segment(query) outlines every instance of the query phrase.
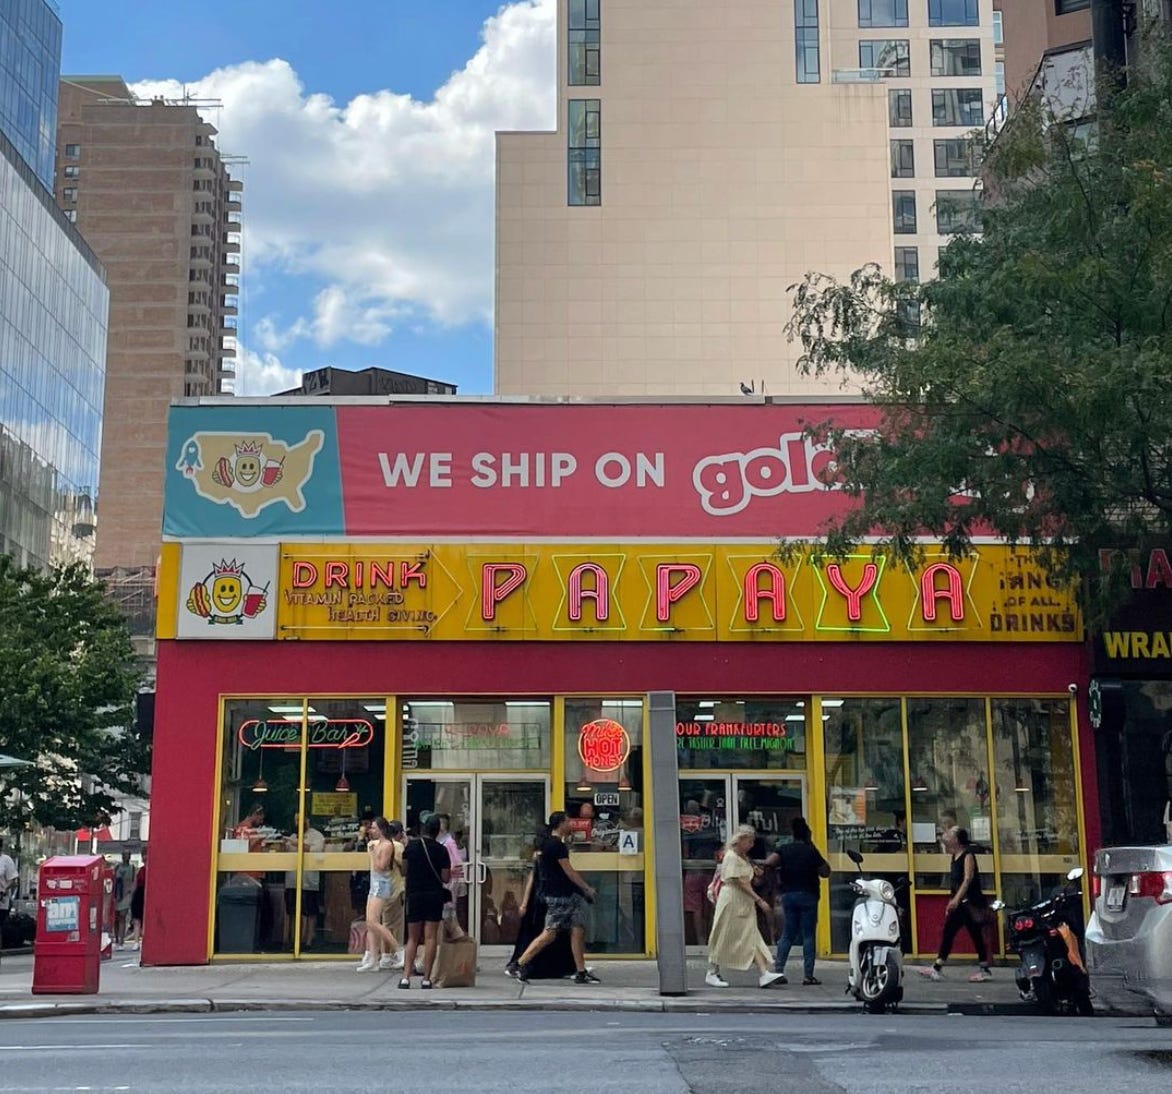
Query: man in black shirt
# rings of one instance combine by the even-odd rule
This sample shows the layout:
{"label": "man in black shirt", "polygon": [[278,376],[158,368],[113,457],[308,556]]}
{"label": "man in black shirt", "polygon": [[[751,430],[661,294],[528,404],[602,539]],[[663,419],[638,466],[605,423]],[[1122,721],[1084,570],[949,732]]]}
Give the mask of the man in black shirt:
{"label": "man in black shirt", "polygon": [[784,930],[777,949],[775,971],[783,973],[792,947],[800,936],[803,943],[804,985],[816,985],[820,983],[814,975],[816,944],[815,936],[821,879],[830,877],[830,867],[811,841],[811,830],[803,817],[795,817],[792,822],[793,842],[778,844],[775,850],[765,861],[766,867],[777,866],[784,918]]}
{"label": "man in black shirt", "polygon": [[538,869],[539,895],[548,907],[544,931],[534,940],[521,957],[512,975],[523,983],[528,979],[527,966],[538,954],[555,940],[560,931],[569,931],[576,970],[574,982],[579,984],[598,983],[599,979],[586,969],[584,939],[587,904],[592,902],[596,894],[569,862],[569,850],[565,842],[570,826],[565,812],[557,811],[549,817],[549,835],[542,843],[539,854]]}

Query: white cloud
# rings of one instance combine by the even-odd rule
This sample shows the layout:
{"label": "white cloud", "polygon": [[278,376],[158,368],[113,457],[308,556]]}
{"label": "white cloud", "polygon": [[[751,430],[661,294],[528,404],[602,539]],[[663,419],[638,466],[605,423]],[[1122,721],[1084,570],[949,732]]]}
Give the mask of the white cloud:
{"label": "white cloud", "polygon": [[276,354],[269,351],[257,352],[240,343],[237,355],[235,393],[241,396],[262,396],[292,389],[300,385],[302,373],[300,369],[284,365]]}
{"label": "white cloud", "polygon": [[224,104],[210,119],[218,127],[220,150],[249,157],[244,176],[245,272],[268,268],[317,279],[323,284],[311,306],[297,301],[284,311],[298,317],[283,330],[272,315],[259,320],[252,331],[267,363],[296,339],[310,338],[321,348],[345,339],[372,346],[386,337],[396,319],[423,316],[447,325],[492,318],[494,131],[551,128],[555,120],[555,0],[515,0],[484,23],[482,47],[427,103],[386,89],[359,96],[342,106],[305,88],[290,65],[281,59],[230,66],[182,88],[175,80],[136,83],[136,94],[218,99]]}

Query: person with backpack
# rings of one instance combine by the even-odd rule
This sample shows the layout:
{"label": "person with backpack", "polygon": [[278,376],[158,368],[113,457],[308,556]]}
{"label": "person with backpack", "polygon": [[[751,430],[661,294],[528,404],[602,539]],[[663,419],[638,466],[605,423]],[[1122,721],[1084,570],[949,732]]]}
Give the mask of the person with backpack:
{"label": "person with backpack", "polygon": [[755,964],[759,970],[758,987],[767,988],[785,979],[770,969],[770,949],[758,930],[757,909],[769,910],[765,901],[753,890],[754,868],[749,858],[757,834],[751,826],[743,825],[736,830],[728,841],[719,870],[719,876],[713,880],[710,891],[716,898],[716,907],[708,943],[708,969],[704,982],[710,987],[729,987],[720,972],[723,967],[746,970]]}
{"label": "person with backpack", "polygon": [[792,842],[778,844],[773,852],[764,861],[765,868],[776,867],[784,920],[782,935],[777,947],[775,971],[782,975],[782,983],[787,982],[784,973],[791,949],[801,937],[803,948],[804,972],[803,985],[810,986],[822,983],[815,977],[816,929],[822,878],[829,878],[832,869],[813,843],[811,830],[805,819],[799,816],[791,821]]}

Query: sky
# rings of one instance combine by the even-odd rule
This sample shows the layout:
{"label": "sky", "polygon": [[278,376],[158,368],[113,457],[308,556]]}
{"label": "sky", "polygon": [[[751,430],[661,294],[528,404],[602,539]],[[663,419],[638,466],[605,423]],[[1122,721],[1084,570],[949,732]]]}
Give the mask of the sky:
{"label": "sky", "polygon": [[205,108],[222,153],[247,158],[235,173],[245,184],[238,394],[266,394],[296,385],[299,373],[327,365],[392,368],[458,384],[462,393],[489,393],[492,383],[494,132],[499,129],[553,129],[555,121],[554,0],[207,0],[103,0],[58,0],[63,24],[63,74],[121,74],[140,96],[217,100]]}

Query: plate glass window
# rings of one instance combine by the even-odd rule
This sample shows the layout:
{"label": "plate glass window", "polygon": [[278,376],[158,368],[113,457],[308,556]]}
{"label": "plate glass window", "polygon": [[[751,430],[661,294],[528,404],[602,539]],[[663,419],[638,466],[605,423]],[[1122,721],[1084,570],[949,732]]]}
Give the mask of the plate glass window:
{"label": "plate glass window", "polygon": [[1056,14],[1061,15],[1069,14],[1086,9],[1090,7],[1091,0],[1055,0],[1055,8]]}
{"label": "plate glass window", "polygon": [[894,128],[913,126],[912,92],[906,89],[894,89],[888,91],[889,105],[889,125]]}
{"label": "plate glass window", "polygon": [[859,41],[859,65],[861,69],[876,70],[885,77],[910,78],[910,42],[905,39],[874,39]]}
{"label": "plate glass window", "polygon": [[892,192],[894,234],[915,234],[917,230],[916,199],[915,192],[911,190],[896,190]]}
{"label": "plate glass window", "polygon": [[979,26],[979,13],[978,0],[928,0],[929,26]]}
{"label": "plate glass window", "polygon": [[908,27],[908,0],[858,0],[858,26],[862,28],[883,27]]}
{"label": "plate glass window", "polygon": [[932,117],[934,126],[952,126],[975,128],[983,125],[983,92],[978,88],[932,90]]}
{"label": "plate glass window", "polygon": [[801,83],[820,83],[820,52],[818,0],[795,0],[796,82]]}
{"label": "plate glass window", "polygon": [[908,281],[915,282],[919,281],[919,263],[917,247],[895,247],[895,279],[899,282]]}
{"label": "plate glass window", "polygon": [[979,199],[975,190],[936,190],[936,210],[937,230],[940,235],[980,232]]}
{"label": "plate glass window", "polygon": [[901,139],[890,141],[891,178],[911,178],[915,177],[914,144],[912,140]]}
{"label": "plate glass window", "polygon": [[981,52],[979,39],[932,39],[930,43],[931,76],[952,76],[975,77],[981,75]]}
{"label": "plate glass window", "polygon": [[972,159],[972,143],[966,138],[934,140],[934,160],[936,177],[965,177],[973,174]]}
{"label": "plate glass window", "polygon": [[568,203],[572,206],[601,205],[601,101],[596,99],[573,99],[568,101],[568,154],[569,182]]}
{"label": "plate glass window", "polygon": [[600,0],[569,0],[568,13],[568,83],[572,86],[600,85]]}

